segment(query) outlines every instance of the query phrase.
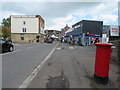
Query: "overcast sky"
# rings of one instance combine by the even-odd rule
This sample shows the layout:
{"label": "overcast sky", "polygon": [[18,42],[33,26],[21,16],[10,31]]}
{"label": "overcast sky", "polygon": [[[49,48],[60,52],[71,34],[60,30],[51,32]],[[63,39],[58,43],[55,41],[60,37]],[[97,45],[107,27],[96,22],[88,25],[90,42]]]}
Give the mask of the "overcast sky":
{"label": "overcast sky", "polygon": [[93,1],[95,2],[30,2],[31,1],[27,2],[2,2],[2,10],[0,10],[0,13],[2,13],[2,17],[0,20],[2,20],[2,18],[5,18],[9,17],[11,15],[40,15],[44,18],[45,22],[45,29],[54,29],[59,30],[65,26],[67,23],[70,26],[81,20],[86,20],[84,19],[91,20],[99,20],[104,22],[104,25],[117,25],[118,23],[118,2],[97,2]]}

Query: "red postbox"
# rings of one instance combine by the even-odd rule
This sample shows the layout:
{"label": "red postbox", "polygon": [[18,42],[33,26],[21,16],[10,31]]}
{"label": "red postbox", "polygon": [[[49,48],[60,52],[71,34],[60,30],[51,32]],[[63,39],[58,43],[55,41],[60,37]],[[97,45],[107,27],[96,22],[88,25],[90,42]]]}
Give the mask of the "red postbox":
{"label": "red postbox", "polygon": [[107,43],[98,43],[94,44],[96,45],[96,51],[95,64],[94,73],[94,77],[98,80],[96,81],[100,81],[102,83],[107,83],[108,82],[109,70],[110,58],[112,50],[111,47],[113,44]]}

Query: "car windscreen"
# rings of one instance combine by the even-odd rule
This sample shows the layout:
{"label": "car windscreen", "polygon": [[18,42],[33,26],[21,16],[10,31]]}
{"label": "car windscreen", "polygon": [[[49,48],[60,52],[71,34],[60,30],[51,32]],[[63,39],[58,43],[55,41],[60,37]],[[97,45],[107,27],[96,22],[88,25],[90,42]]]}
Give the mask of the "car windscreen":
{"label": "car windscreen", "polygon": [[0,39],[0,44],[5,43],[5,41]]}

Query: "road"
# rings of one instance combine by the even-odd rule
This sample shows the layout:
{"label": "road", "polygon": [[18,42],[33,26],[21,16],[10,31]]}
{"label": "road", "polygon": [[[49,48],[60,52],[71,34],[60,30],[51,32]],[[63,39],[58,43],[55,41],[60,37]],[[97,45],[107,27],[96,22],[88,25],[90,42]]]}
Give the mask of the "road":
{"label": "road", "polygon": [[41,63],[42,60],[50,53],[57,43],[57,42],[52,43],[54,44],[49,44],[43,43],[45,44],[35,43],[19,43],[14,45],[15,47],[15,48],[14,52],[8,53],[10,52],[6,53],[3,53],[2,56],[2,88],[17,88],[36,67],[39,63]]}
{"label": "road", "polygon": [[[95,46],[90,46],[86,47],[67,45],[69,44],[60,43],[58,47],[57,47],[55,51],[49,59],[44,63],[43,67],[39,70],[37,74],[28,85],[27,88],[104,88],[108,87],[111,88],[118,87],[117,77],[118,77],[117,71],[118,67],[112,64],[110,64],[110,76],[109,74],[110,79],[108,84],[104,86],[105,85],[100,85],[95,83],[93,77],[94,71],[95,51]],[[41,62],[52,50],[57,44],[59,42],[56,42],[52,44],[46,44],[29,43],[25,43],[15,44],[15,51],[11,53],[4,53],[2,56],[2,72],[3,77],[2,75],[3,83],[2,81],[3,88],[16,88],[20,86],[26,78],[30,75],[32,71],[34,71]]]}
{"label": "road", "polygon": [[53,54],[50,59],[48,59],[44,66],[42,68],[28,86],[27,88],[62,88],[97,88],[118,87],[118,86],[117,82],[116,84],[112,81],[116,81],[116,80],[118,76],[116,73],[118,68],[112,65],[111,64],[110,73],[110,79],[107,85],[100,85],[95,82],[93,77],[94,73],[94,69],[95,53],[95,46],[82,47],[80,46],[74,46],[65,44],[61,43],[63,44],[59,44],[59,45],[56,49],[56,50]]}
{"label": "road", "polygon": [[[56,49],[56,50],[53,54],[51,58],[47,61],[43,67],[29,85],[28,88],[91,88],[89,76],[89,74],[92,74],[92,71],[87,70],[88,68],[93,69],[93,65],[94,59],[95,50],[94,46],[91,50],[91,48],[83,47],[77,47],[71,46],[64,44],[60,44]],[[89,64],[92,64],[87,67],[85,66]]]}

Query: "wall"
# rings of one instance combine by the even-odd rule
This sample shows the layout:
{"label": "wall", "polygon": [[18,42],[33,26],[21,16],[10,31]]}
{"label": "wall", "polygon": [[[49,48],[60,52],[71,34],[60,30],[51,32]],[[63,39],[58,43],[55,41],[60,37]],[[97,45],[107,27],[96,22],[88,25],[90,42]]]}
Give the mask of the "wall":
{"label": "wall", "polygon": [[44,20],[41,16],[40,18],[40,33],[43,34],[44,34]]}
{"label": "wall", "polygon": [[39,34],[24,34],[24,40],[21,40],[21,34],[11,34],[11,38],[12,42],[35,42],[34,38],[35,39],[37,38],[35,37]]}
{"label": "wall", "polygon": [[73,33],[76,34],[80,34],[89,32],[89,34],[102,34],[103,26],[103,22],[101,21],[96,21],[86,20],[82,20],[82,21],[75,23],[77,24],[72,25],[73,30],[74,28]]}
{"label": "wall", "polygon": [[83,26],[83,32],[85,33],[89,32],[89,34],[102,34],[103,28],[103,22],[101,21],[90,21],[84,20],[82,21],[83,25],[82,28]]}
{"label": "wall", "polygon": [[[26,33],[38,33],[38,18],[32,17],[27,17],[29,18],[25,17],[14,17],[14,19],[11,15],[11,33],[23,33],[22,28],[26,28]],[[24,26],[23,21],[27,22],[26,23]]]}

